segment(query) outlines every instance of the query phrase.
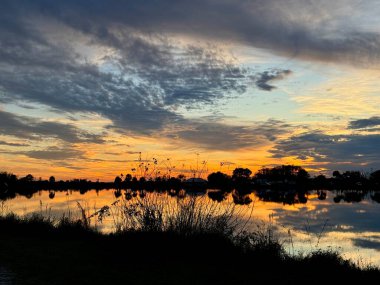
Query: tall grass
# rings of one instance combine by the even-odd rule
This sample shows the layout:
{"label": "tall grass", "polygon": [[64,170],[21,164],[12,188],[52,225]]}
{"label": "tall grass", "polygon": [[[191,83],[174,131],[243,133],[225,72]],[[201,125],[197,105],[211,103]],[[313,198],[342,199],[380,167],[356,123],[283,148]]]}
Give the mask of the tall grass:
{"label": "tall grass", "polygon": [[158,195],[149,195],[142,199],[138,197],[130,200],[123,199],[110,208],[113,217],[117,217],[114,221],[115,227],[117,232],[130,231],[157,232],[170,232],[182,235],[190,235],[208,233],[218,234],[226,236],[232,236],[241,223],[236,214],[235,207],[233,204],[229,205],[224,205],[213,202],[203,197],[195,196],[189,196],[183,199],[173,199],[166,196]]}
{"label": "tall grass", "polygon": [[[203,252],[207,250],[216,256],[220,256],[217,251],[229,252],[228,258],[243,258],[242,264],[249,263],[255,260],[256,264],[278,264],[287,263],[290,267],[294,265],[315,267],[326,264],[331,268],[338,268],[350,270],[359,270],[359,266],[342,258],[338,252],[318,250],[305,255],[294,255],[287,254],[281,241],[275,233],[275,226],[271,223],[256,224],[256,228],[247,231],[243,230],[246,223],[239,216],[239,207],[233,204],[217,203],[201,196],[188,196],[182,199],[172,199],[166,195],[148,195],[142,198],[138,195],[129,200],[122,198],[89,214],[85,208],[78,204],[80,215],[79,219],[64,216],[59,219],[44,216],[40,213],[26,217],[19,217],[13,214],[0,214],[0,235],[19,236],[24,238],[30,235],[45,238],[51,236],[66,240],[66,237],[74,239],[79,236],[84,236],[88,242],[91,237],[100,237],[102,241],[127,243],[135,245],[137,253],[148,244],[149,250],[144,251],[145,254],[153,250],[163,254],[155,249],[157,239],[160,245],[173,255],[178,251],[187,249],[186,254],[195,259],[200,257],[192,251]],[[106,235],[96,231],[92,219],[96,219],[100,222],[107,217],[113,218],[116,234]],[[367,266],[366,270],[376,271],[379,269]],[[181,246],[186,239],[186,246]]]}

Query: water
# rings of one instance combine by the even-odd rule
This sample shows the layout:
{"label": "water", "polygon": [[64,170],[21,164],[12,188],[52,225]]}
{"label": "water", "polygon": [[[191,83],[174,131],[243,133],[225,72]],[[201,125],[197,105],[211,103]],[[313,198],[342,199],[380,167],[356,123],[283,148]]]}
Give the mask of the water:
{"label": "water", "polygon": [[0,285],[9,285],[13,284],[12,281],[12,274],[10,272],[0,265]]}
{"label": "water", "polygon": [[[220,203],[225,206],[236,203],[236,213],[242,221],[249,221],[246,225],[247,230],[255,229],[257,225],[270,224],[284,243],[286,250],[290,253],[308,252],[317,249],[328,249],[339,250],[345,258],[350,258],[362,266],[369,264],[380,265],[380,207],[379,198],[376,194],[357,192],[349,192],[344,195],[342,193],[325,191],[311,191],[303,196],[295,193],[284,193],[279,195],[272,191],[263,191],[246,195],[224,195],[210,190],[204,197],[202,201]],[[37,213],[58,218],[64,215],[75,218],[80,216],[78,202],[86,211],[88,216],[105,206],[109,206],[117,200],[123,199],[124,195],[116,198],[114,190],[103,190],[97,192],[93,190],[82,194],[77,191],[57,192],[53,195],[47,191],[41,191],[28,198],[21,196],[5,201],[0,207],[0,211],[7,212],[11,211],[21,215],[28,215],[32,213]],[[115,230],[115,211],[111,217],[107,217],[101,222],[96,222],[96,217],[92,219],[92,223],[105,233]],[[152,196],[164,203],[175,200],[179,197],[172,197],[167,193],[147,193],[148,198]]]}

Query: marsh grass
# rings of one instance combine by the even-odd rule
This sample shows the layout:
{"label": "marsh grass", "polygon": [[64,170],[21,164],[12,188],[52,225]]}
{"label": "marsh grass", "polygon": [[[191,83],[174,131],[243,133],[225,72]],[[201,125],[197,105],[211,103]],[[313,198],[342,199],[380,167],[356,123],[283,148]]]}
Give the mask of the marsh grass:
{"label": "marsh grass", "polygon": [[73,220],[63,216],[59,219],[54,218],[50,216],[47,217],[37,213],[30,215],[21,217],[9,212],[8,214],[0,216],[1,231],[1,235],[25,234],[27,236],[38,236],[42,235],[49,236],[59,236],[63,238],[67,236],[89,234],[99,234],[94,228],[88,227],[80,220]]}
{"label": "marsh grass", "polygon": [[[37,280],[26,284],[173,284],[304,284],[305,280],[313,276],[312,284],[319,284],[329,276],[329,280],[348,284],[352,281],[368,282],[372,278],[380,278],[380,270],[375,267],[360,268],[357,264],[343,258],[337,251],[327,250],[319,250],[306,254],[290,255],[284,249],[284,244],[278,236],[272,223],[259,223],[250,231],[246,231],[239,216],[239,207],[223,205],[206,201],[196,196],[173,200],[160,195],[154,196],[148,195],[143,199],[137,194],[132,200],[121,199],[88,213],[88,209],[79,204],[78,208],[81,213],[77,219],[72,216],[64,216],[58,219],[44,216],[40,213],[23,217],[8,213],[0,216],[0,259],[19,276],[25,280]],[[99,223],[106,218],[114,218],[116,232],[105,234],[97,230],[95,220]]]}
{"label": "marsh grass", "polygon": [[165,195],[152,194],[141,198],[137,196],[130,200],[122,199],[115,203],[108,209],[113,217],[116,232],[132,231],[151,232],[166,232],[175,233],[183,236],[207,233],[218,234],[226,236],[233,236],[237,228],[243,224],[236,214],[235,206],[233,204],[229,205],[224,205],[211,201],[204,197],[196,196],[188,196],[184,198],[173,199]]}

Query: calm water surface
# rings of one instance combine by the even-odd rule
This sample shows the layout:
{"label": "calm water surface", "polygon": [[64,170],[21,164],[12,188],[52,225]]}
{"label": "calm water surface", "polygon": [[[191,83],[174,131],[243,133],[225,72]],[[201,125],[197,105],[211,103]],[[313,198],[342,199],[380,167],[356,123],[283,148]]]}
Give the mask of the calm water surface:
{"label": "calm water surface", "polygon": [[[354,193],[343,196],[335,192],[321,192],[313,191],[302,197],[273,197],[270,192],[264,191],[258,194],[253,193],[243,197],[234,197],[229,193],[220,204],[227,206],[235,202],[241,203],[236,206],[236,212],[240,219],[249,221],[246,226],[248,230],[264,224],[270,223],[281,238],[287,250],[291,253],[306,252],[320,248],[324,249],[330,248],[339,250],[345,257],[350,258],[362,265],[369,263],[380,266],[380,206],[379,199],[369,193],[360,195]],[[0,211],[11,211],[21,215],[28,215],[36,212],[59,218],[63,215],[74,217],[79,217],[80,213],[78,206],[78,201],[89,215],[102,207],[111,204],[122,197],[116,198],[113,190],[103,190],[98,192],[94,190],[81,194],[77,191],[56,192],[54,198],[49,197],[49,191],[42,191],[35,194],[30,198],[22,196],[17,196],[0,204]],[[105,232],[109,232],[115,229],[115,217],[106,217],[101,223],[94,221],[98,228]],[[154,195],[156,199],[161,199],[165,202],[179,198],[170,196],[166,193],[159,194],[155,193],[148,193],[147,197]],[[200,200],[215,203],[209,196],[216,200],[215,195],[210,191]]]}

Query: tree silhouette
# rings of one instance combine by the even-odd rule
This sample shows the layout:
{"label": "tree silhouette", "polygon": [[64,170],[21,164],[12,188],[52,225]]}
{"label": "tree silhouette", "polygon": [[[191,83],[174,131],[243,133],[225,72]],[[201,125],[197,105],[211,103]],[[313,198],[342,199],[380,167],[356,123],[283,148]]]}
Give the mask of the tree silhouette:
{"label": "tree silhouette", "polygon": [[376,171],[371,173],[370,175],[370,179],[373,185],[374,184],[375,186],[379,186],[380,184],[380,170],[378,170]]}
{"label": "tree silhouette", "polygon": [[252,173],[252,171],[250,169],[246,168],[236,168],[233,172],[232,178],[232,182],[233,182],[235,188],[241,192],[247,193],[251,191],[251,180],[250,176]]}
{"label": "tree silhouette", "polygon": [[120,176],[116,176],[114,180],[114,184],[116,189],[121,189],[122,178],[121,180]]}
{"label": "tree silhouette", "polygon": [[250,169],[246,168],[236,168],[233,172],[232,178],[235,179],[239,179],[243,178],[244,179],[248,179],[252,173],[252,171]]}
{"label": "tree silhouette", "polygon": [[33,175],[29,174],[27,175],[19,180],[22,180],[20,181],[29,182],[33,182],[34,180],[34,179]]}
{"label": "tree silhouette", "polygon": [[231,177],[228,175],[224,173],[217,171],[219,172],[212,173],[209,175],[207,179],[209,184],[208,185],[209,188],[222,189],[224,190],[230,188],[231,184]]}
{"label": "tree silhouette", "polygon": [[50,184],[54,184],[55,182],[56,181],[54,176],[50,176],[49,181]]}

